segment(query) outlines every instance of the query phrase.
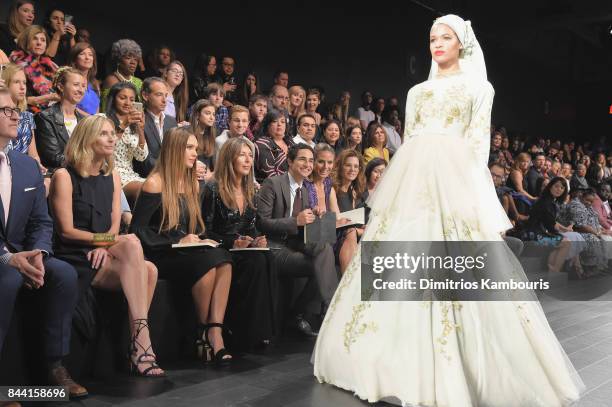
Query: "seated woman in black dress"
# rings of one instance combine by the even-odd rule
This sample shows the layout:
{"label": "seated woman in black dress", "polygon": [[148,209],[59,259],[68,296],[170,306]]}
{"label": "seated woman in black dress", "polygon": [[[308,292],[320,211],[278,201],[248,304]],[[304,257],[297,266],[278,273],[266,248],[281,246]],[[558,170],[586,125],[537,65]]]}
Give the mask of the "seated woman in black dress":
{"label": "seated woman in black dress", "polygon": [[130,360],[133,372],[142,376],[163,376],[165,372],[157,366],[149,335],[147,316],[157,281],[157,269],[153,264],[145,260],[139,239],[133,235],[119,235],[121,212],[120,206],[121,186],[120,177],[114,168],[113,157],[116,137],[113,123],[107,118],[98,115],[85,118],[77,125],[66,146],[66,168],[57,169],[52,179],[49,199],[55,222],[55,234],[54,249],[56,256],[72,264],[78,271],[80,281],[102,289],[117,290],[122,289],[127,299],[130,318],[131,335]]}
{"label": "seated woman in black dress", "polygon": [[159,157],[153,170],[146,180],[136,203],[130,228],[141,240],[146,255],[157,266],[162,277],[174,281],[191,292],[199,321],[198,346],[204,354],[206,362],[213,361],[218,364],[227,364],[233,357],[225,350],[222,334],[223,323],[230,288],[232,272],[232,260],[230,254],[224,249],[207,246],[180,248],[172,248],[172,244],[207,243],[215,245],[215,242],[208,239],[202,240],[205,228],[201,213],[199,183],[196,175],[197,139],[187,127],[171,129],[165,133]]}
{"label": "seated woman in black dress", "polygon": [[[215,174],[216,181],[205,184],[203,198],[202,211],[208,236],[218,241],[222,241],[222,246],[227,249],[256,248],[267,248],[266,237],[258,234],[255,228],[256,209],[254,205],[253,154],[254,147],[251,142],[243,138],[232,138],[224,144],[219,153],[218,164]],[[269,341],[275,333],[273,308],[274,304],[273,291],[271,285],[277,278],[271,275],[272,271],[268,256],[269,252],[261,251],[236,251],[232,253],[234,268],[228,308],[228,323],[236,339],[236,345],[242,348],[249,348]]]}
{"label": "seated woman in black dress", "polygon": [[[344,212],[365,206],[364,192],[367,193],[365,176],[364,172],[365,168],[363,156],[358,152],[352,149],[348,149],[341,152],[337,157],[334,166],[333,188],[336,192],[337,199],[340,212]],[[365,227],[351,227],[345,231],[336,244],[339,265],[341,273],[345,271],[357,249],[357,244],[359,239],[363,233]]]}

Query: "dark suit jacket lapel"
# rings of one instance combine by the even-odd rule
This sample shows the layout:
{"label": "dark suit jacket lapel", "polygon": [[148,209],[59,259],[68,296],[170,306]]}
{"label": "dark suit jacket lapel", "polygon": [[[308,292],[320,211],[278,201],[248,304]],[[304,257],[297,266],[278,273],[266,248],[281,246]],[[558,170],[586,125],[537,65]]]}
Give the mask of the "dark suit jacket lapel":
{"label": "dark suit jacket lapel", "polygon": [[287,173],[282,176],[281,183],[281,188],[284,206],[283,217],[291,216],[290,209],[287,208],[291,208],[291,202],[290,181]]}
{"label": "dark suit jacket lapel", "polygon": [[[146,117],[145,120],[145,124],[146,130],[148,134],[152,134],[159,147],[160,150],[161,148],[161,140],[159,132],[157,126],[156,126],[153,118],[149,112],[145,112]],[[151,149],[150,146],[149,149]]]}
{"label": "dark suit jacket lapel", "polygon": [[[18,174],[23,173],[19,160],[15,159],[13,154],[9,154],[11,175],[11,196],[10,203],[8,220],[5,226],[5,230],[8,236],[8,230],[12,223],[12,220],[19,216],[20,203],[22,200],[22,195],[24,191],[23,177],[15,175]],[[3,207],[2,216],[2,222],[4,222],[4,209]]]}

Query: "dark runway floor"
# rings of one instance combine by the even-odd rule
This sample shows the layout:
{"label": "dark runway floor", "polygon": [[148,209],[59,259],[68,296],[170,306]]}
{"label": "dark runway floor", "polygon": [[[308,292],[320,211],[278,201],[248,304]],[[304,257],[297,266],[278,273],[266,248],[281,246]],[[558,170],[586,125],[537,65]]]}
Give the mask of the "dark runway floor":
{"label": "dark runway floor", "polygon": [[[231,368],[222,370],[201,366],[194,362],[165,367],[169,377],[165,379],[142,379],[119,375],[114,382],[85,382],[92,395],[85,400],[62,404],[71,407],[83,406],[102,407],[114,405],[141,407],[174,406],[178,407],[197,406],[213,407],[222,406],[284,407],[373,406],[354,397],[348,392],[325,385],[318,384],[312,375],[312,366],[309,362],[314,340],[291,335],[264,353],[242,355]],[[605,296],[608,301],[573,302],[555,300],[544,296],[542,303],[550,323],[588,388],[578,407],[612,407],[612,293]],[[375,406],[388,405],[378,402]]]}

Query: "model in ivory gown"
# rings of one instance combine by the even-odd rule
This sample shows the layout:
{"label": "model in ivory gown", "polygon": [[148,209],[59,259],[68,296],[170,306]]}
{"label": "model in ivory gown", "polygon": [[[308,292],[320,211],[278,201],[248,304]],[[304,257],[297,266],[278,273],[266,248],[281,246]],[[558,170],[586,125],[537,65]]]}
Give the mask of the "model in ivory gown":
{"label": "model in ivory gown", "polygon": [[[437,301],[426,302],[404,301],[387,302],[361,301],[361,246],[342,279],[324,320],[313,355],[314,374],[318,380],[353,392],[359,397],[372,402],[383,400],[408,406],[465,407],[473,406],[500,407],[551,407],[568,405],[578,399],[584,386],[552,331],[538,301],[457,302]],[[451,14],[435,20],[430,33],[430,48],[433,60],[429,80],[413,87],[408,93],[404,140],[368,203],[372,210],[362,241],[497,241],[511,225],[497,198],[487,166],[490,135],[490,115],[494,91],[487,79],[483,54],[469,22]],[[516,259],[512,256],[513,273],[525,274]]]}

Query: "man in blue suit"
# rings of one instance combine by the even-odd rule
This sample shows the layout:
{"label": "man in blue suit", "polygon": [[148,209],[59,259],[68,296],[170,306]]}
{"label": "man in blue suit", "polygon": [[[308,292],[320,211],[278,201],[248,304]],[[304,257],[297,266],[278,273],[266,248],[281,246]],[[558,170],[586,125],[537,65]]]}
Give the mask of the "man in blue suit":
{"label": "man in blue suit", "polygon": [[66,386],[71,397],[82,397],[87,395],[87,390],[72,380],[61,359],[69,353],[72,319],[77,297],[77,272],[71,265],[52,257],[51,241],[53,224],[48,212],[43,181],[38,164],[31,158],[8,148],[9,141],[17,137],[19,113],[6,87],[0,90],[0,350],[9,326],[16,297],[22,286],[43,296],[41,314],[43,321],[43,348],[47,363],[49,385]]}

